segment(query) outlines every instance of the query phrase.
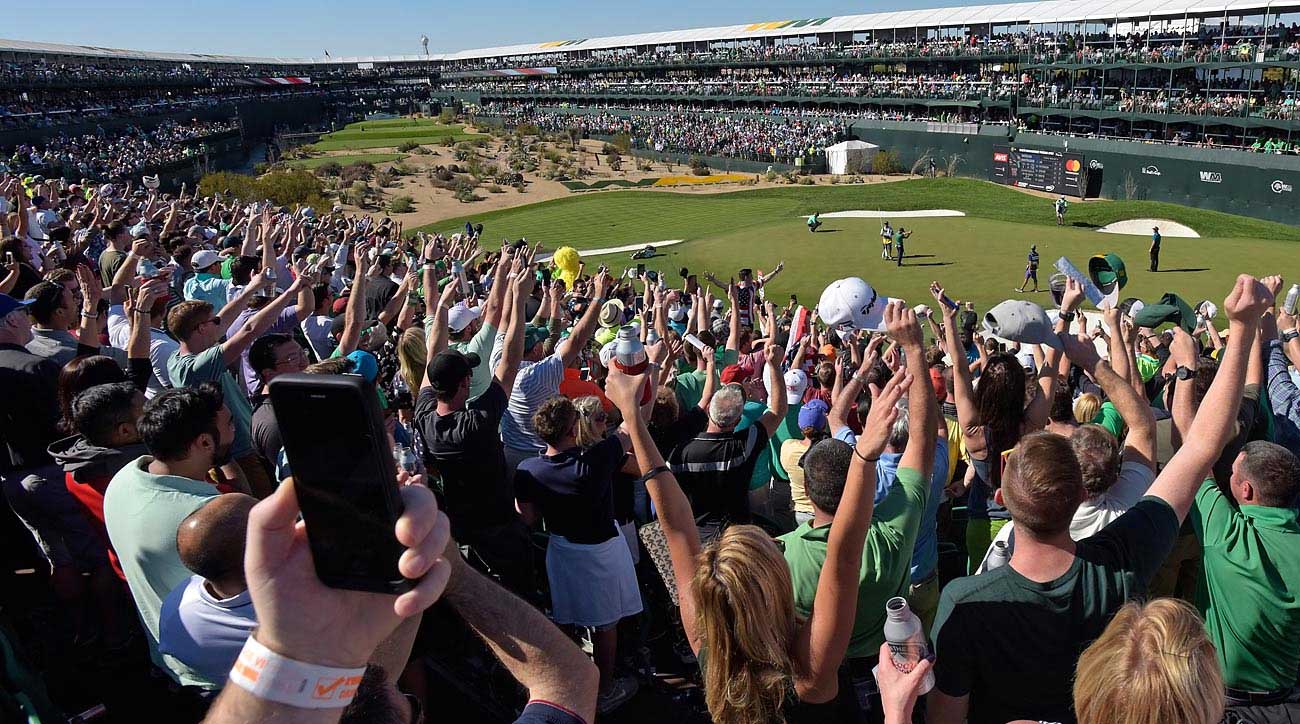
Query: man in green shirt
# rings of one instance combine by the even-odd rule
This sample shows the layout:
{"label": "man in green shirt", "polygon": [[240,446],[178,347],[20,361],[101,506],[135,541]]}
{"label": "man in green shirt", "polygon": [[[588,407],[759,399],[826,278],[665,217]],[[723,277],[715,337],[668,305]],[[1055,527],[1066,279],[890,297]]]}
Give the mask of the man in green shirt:
{"label": "man in green shirt", "polygon": [[104,518],[107,531],[128,583],[128,587],[145,628],[148,647],[154,663],[181,684],[216,689],[224,682],[207,680],[175,658],[160,653],[158,648],[160,611],[165,598],[178,585],[189,580],[191,573],[180,561],[176,540],[177,530],[183,520],[218,494],[216,487],[207,479],[208,470],[228,460],[236,434],[230,410],[224,404],[220,387],[212,384],[169,390],[149,401],[137,425],[141,439],[150,453],[127,464],[111,479],[104,496]]}
{"label": "man in green shirt", "polygon": [[[1184,444],[1138,503],[1096,535],[1077,542],[1070,539],[1070,523],[1084,495],[1081,471],[1068,439],[1044,431],[1024,436],[1008,458],[996,499],[1010,510],[1016,529],[1016,545],[1009,564],[984,574],[953,581],[942,593],[934,628],[936,685],[927,700],[929,724],[956,724],[960,722],[1073,721],[1072,688],[1077,657],[1099,635],[1125,601],[1144,595],[1150,581],[1171,550],[1201,482],[1231,436],[1259,318],[1273,298],[1254,278],[1242,276],[1224,305],[1232,328],[1224,357],[1201,411],[1184,431]],[[1106,387],[1125,383],[1098,355],[1090,340],[1060,334],[1068,359]],[[1186,333],[1176,329],[1173,355],[1195,354],[1194,343]],[[1175,405],[1192,405],[1193,388],[1185,383],[1176,390]]]}
{"label": "man in green shirt", "polygon": [[[867,676],[882,643],[886,601],[892,597],[908,595],[912,554],[927,502],[936,441],[935,431],[939,414],[932,385],[913,382],[908,390],[909,432],[911,442],[899,463],[897,481],[873,511],[860,567],[857,611],[847,653],[848,663],[856,676]],[[810,614],[827,551],[827,543],[855,449],[841,440],[824,440],[811,447],[804,457],[805,487],[814,509],[814,518],[780,538],[791,575],[796,609],[803,617]],[[913,324],[889,330],[903,351],[913,380],[928,379],[920,326],[913,319]]]}
{"label": "man in green shirt", "polygon": [[181,346],[166,363],[173,387],[194,387],[204,382],[215,382],[222,391],[226,407],[234,419],[235,437],[232,461],[228,461],[223,470],[232,479],[247,483],[249,492],[261,499],[273,492],[274,486],[253,444],[251,433],[252,408],[242,384],[236,381],[228,369],[232,365],[238,365],[244,352],[276,322],[285,306],[295,299],[302,286],[309,283],[306,275],[297,276],[289,288],[264,306],[223,343],[221,338],[226,329],[223,319],[229,322],[240,315],[255,295],[275,283],[263,274],[255,278],[238,296],[217,313],[209,303],[195,300],[184,301],[172,308],[167,317],[168,330]]}
{"label": "man in green shirt", "polygon": [[1233,463],[1230,483],[1231,501],[1210,478],[1202,484],[1193,506],[1192,523],[1203,550],[1203,575],[1196,600],[1222,666],[1229,706],[1279,704],[1292,693],[1300,666],[1300,580],[1300,521],[1294,504],[1300,489],[1300,463],[1290,451],[1271,442],[1255,441],[1246,444]]}

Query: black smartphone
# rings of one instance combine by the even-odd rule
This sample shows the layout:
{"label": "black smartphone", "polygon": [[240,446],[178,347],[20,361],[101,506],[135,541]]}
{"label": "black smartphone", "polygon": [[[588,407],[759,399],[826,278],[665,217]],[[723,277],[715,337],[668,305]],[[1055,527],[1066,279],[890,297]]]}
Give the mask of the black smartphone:
{"label": "black smartphone", "polygon": [[636,274],[638,279],[644,276],[646,271],[646,266],[644,262],[641,262],[636,265]]}
{"label": "black smartphone", "polygon": [[404,549],[395,536],[395,524],[403,509],[397,481],[396,465],[388,444],[375,386],[356,375],[284,374],[271,381],[269,390],[305,523],[317,575],[324,584],[336,588],[396,594],[410,590],[415,583],[399,574],[398,561]]}

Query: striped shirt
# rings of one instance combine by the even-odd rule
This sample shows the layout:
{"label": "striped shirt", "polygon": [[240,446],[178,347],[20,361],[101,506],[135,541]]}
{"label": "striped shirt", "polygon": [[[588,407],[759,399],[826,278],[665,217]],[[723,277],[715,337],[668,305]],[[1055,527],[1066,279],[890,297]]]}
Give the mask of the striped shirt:
{"label": "striped shirt", "polygon": [[[522,362],[509,398],[506,414],[502,419],[501,432],[504,446],[515,450],[545,452],[546,444],[537,436],[532,423],[532,417],[545,401],[560,394],[559,389],[564,377],[565,366],[562,358],[557,354],[552,355],[538,362]],[[498,334],[493,349],[490,369],[495,369],[504,353],[504,334]]]}
{"label": "striped shirt", "polygon": [[669,464],[691,502],[695,517],[707,515],[713,518],[725,518],[734,523],[749,523],[748,493],[754,468],[759,456],[767,452],[769,434],[762,425],[755,424],[743,430],[715,433],[703,432],[671,452]]}

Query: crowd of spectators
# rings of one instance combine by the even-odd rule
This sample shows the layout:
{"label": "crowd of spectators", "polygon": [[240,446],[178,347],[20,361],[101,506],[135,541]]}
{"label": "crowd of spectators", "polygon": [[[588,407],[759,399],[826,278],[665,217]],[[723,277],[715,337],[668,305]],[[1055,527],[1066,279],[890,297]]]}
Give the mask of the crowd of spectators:
{"label": "crowd of spectators", "polygon": [[[403,232],[398,222],[220,196],[173,195],[0,175],[0,382],[3,497],[39,547],[62,620],[96,659],[145,660],[197,699],[210,722],[413,722],[438,709],[418,662],[448,644],[446,633],[419,635],[439,598],[527,692],[500,702],[524,722],[585,723],[623,707],[654,679],[628,662],[638,640],[676,641],[713,721],[1039,722],[1276,722],[1300,715],[1300,611],[1294,593],[1300,586],[1300,328],[1282,277],[1239,276],[1220,304],[1189,305],[1175,293],[1083,314],[1084,290],[1071,280],[1051,312],[1019,298],[979,311],[953,286],[932,285],[935,312],[889,299],[858,277],[830,283],[814,314],[775,293],[785,262],[737,271],[611,274],[604,265],[550,266],[528,241],[490,243],[481,224],[450,235]],[[292,463],[267,385],[280,375],[353,375],[380,399],[399,474],[404,510],[393,533],[411,589],[397,598],[324,586],[305,547],[340,532],[300,524]],[[805,120],[707,122],[673,116],[594,120],[704,150],[802,144],[836,125]],[[37,681],[8,676],[5,700],[49,707]],[[340,421],[321,419],[310,438],[322,448],[343,444]],[[302,696],[290,675],[352,683]],[[384,545],[361,521],[342,547]],[[907,609],[917,617],[908,639],[890,633]]]}
{"label": "crowd of spectators", "polygon": [[128,177],[142,171],[157,171],[202,155],[205,149],[204,139],[238,132],[240,127],[236,119],[216,121],[192,119],[187,122],[166,120],[149,130],[132,126],[110,134],[102,129],[95,133],[74,137],[53,138],[40,145],[23,144],[16,147],[8,157],[7,167],[14,171],[40,176],[65,176],[77,179],[103,180]]}
{"label": "crowd of spectators", "polygon": [[529,123],[544,131],[559,132],[576,129],[585,134],[608,136],[628,134],[638,146],[661,151],[784,162],[817,156],[825,146],[835,143],[847,132],[848,118],[835,115],[771,115],[742,113],[726,114],[698,114],[669,112],[620,114],[603,112],[568,112],[561,109],[543,109],[528,103],[493,103],[483,106],[481,113],[498,117],[511,127]]}

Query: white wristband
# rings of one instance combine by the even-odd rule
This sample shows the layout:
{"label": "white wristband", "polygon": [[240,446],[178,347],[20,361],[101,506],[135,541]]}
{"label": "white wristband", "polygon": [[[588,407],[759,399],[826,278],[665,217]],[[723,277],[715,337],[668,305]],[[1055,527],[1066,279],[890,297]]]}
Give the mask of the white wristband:
{"label": "white wristband", "polygon": [[317,709],[345,707],[354,698],[366,668],[334,668],[302,662],[279,655],[249,636],[230,674],[230,680],[257,697],[299,708]]}

